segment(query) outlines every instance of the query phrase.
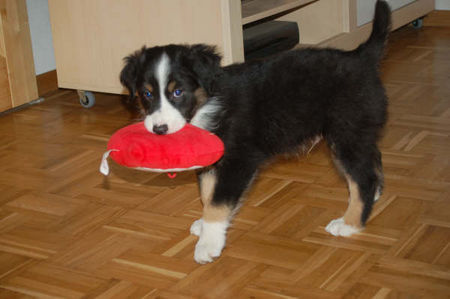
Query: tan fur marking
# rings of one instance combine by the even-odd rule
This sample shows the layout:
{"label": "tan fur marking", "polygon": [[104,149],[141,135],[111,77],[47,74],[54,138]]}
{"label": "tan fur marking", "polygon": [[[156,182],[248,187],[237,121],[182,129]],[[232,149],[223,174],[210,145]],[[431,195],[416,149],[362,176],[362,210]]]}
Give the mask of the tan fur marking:
{"label": "tan fur marking", "polygon": [[222,222],[230,219],[231,213],[231,209],[225,205],[219,206],[214,206],[209,204],[203,207],[203,217],[202,217],[205,222]]}
{"label": "tan fur marking", "polygon": [[344,222],[349,225],[356,227],[361,227],[361,217],[363,210],[363,203],[360,196],[358,185],[347,175],[346,176],[349,187],[350,195],[350,200],[349,205],[345,213],[344,218]]}
{"label": "tan fur marking", "polygon": [[148,83],[144,84],[144,86],[148,91],[153,92],[154,89],[152,85]]}
{"label": "tan fur marking", "polygon": [[201,199],[204,206],[206,206],[210,205],[216,183],[216,175],[214,169],[212,169],[206,172],[205,172],[200,175],[200,189]]}
{"label": "tan fur marking", "polygon": [[197,108],[201,107],[207,100],[208,97],[206,91],[201,87],[200,87],[196,89],[194,93],[195,96],[197,101]]}
{"label": "tan fur marking", "polygon": [[333,154],[332,156],[334,164],[340,173],[346,178],[348,185],[350,195],[349,198],[349,204],[343,218],[346,225],[347,224],[358,228],[362,227],[361,221],[361,217],[363,210],[364,205],[361,199],[358,186],[354,180],[347,174],[340,160]]}
{"label": "tan fur marking", "polygon": [[173,93],[175,89],[176,83],[175,81],[171,81],[171,83],[170,81],[167,87],[169,93]]}
{"label": "tan fur marking", "polygon": [[203,205],[203,220],[207,222],[221,222],[229,219],[231,215],[231,209],[225,205],[219,206],[215,206],[211,204],[212,199],[217,179],[216,174],[214,168],[200,175],[200,188],[201,198]]}

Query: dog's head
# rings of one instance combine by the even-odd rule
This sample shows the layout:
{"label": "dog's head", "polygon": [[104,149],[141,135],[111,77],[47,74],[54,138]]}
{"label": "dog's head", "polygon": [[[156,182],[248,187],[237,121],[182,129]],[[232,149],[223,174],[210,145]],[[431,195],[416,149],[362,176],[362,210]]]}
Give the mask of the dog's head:
{"label": "dog's head", "polygon": [[213,75],[219,70],[221,57],[217,54],[214,47],[199,44],[194,46],[171,45],[162,47],[144,48],[125,58],[125,66],[120,75],[120,81],[129,90],[130,100],[138,98],[145,115],[145,127],[151,132],[158,134],[169,134],[180,130],[185,124],[191,120],[195,113],[206,101],[211,92]]}

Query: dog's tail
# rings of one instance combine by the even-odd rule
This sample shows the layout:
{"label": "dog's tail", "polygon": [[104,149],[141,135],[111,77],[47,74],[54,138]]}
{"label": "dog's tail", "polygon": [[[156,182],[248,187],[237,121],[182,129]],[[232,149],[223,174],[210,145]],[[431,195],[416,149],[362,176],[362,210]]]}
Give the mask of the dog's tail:
{"label": "dog's tail", "polygon": [[370,36],[368,40],[359,47],[359,51],[360,50],[364,56],[369,57],[373,59],[378,62],[382,58],[384,51],[385,44],[391,28],[391,11],[388,3],[383,0],[378,0],[376,3],[372,31]]}

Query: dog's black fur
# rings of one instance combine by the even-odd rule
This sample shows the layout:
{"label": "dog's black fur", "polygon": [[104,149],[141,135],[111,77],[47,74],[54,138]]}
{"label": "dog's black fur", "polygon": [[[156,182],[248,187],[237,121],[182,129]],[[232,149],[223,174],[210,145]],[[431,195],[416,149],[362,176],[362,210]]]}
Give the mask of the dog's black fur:
{"label": "dog's black fur", "polygon": [[[159,107],[157,96],[151,100],[144,95],[145,84],[150,84],[157,89],[154,75],[156,62],[164,52],[170,59],[170,79],[184,91],[183,99],[171,99],[167,93],[170,102],[189,123],[197,113],[208,105],[214,105],[214,109],[202,115],[204,127],[216,134],[224,141],[226,151],[223,157],[215,166],[217,180],[212,200],[213,206],[226,205],[234,209],[262,163],[277,154],[296,152],[302,144],[319,136],[326,140],[343,172],[357,183],[364,206],[360,219],[363,226],[371,211],[376,192],[380,192],[383,184],[382,176],[381,155],[376,144],[387,117],[387,98],[379,77],[378,66],[383,55],[384,47],[390,28],[390,9],[384,1],[377,1],[373,30],[369,39],[355,50],[346,52],[334,49],[303,49],[290,51],[265,60],[231,65],[227,67],[220,67],[221,58],[212,46],[200,45],[189,46],[179,45],[170,45],[163,47],[145,48],[126,59],[126,65],[121,74],[121,81],[129,90],[132,98],[138,94],[146,114],[150,114]],[[207,99],[198,99],[195,91],[201,89],[206,93]]]}

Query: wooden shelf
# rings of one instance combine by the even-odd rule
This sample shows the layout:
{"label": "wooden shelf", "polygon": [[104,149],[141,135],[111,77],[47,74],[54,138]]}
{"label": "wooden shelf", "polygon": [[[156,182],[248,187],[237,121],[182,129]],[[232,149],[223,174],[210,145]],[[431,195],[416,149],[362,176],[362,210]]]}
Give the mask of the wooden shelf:
{"label": "wooden shelf", "polygon": [[242,0],[242,24],[244,25],[288,10],[305,5],[312,2],[317,0]]}

